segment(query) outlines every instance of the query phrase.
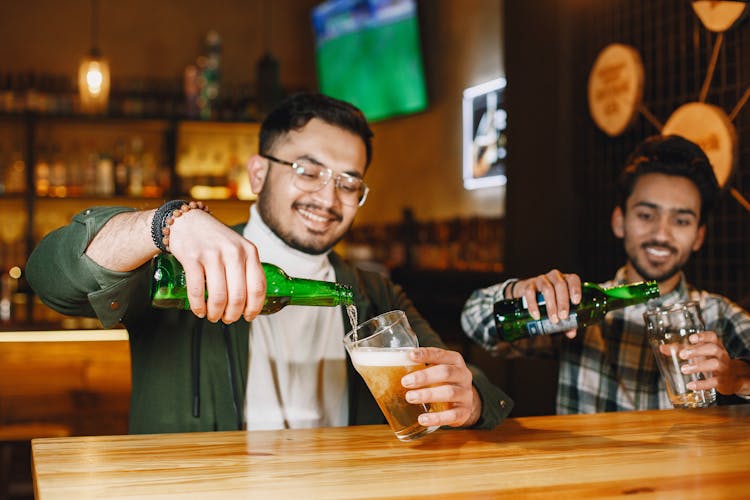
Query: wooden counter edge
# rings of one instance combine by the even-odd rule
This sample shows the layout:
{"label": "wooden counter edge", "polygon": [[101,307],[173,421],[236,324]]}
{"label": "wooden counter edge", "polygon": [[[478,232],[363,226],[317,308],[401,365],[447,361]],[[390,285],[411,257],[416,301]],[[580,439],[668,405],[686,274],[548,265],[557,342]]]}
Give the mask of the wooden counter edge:
{"label": "wooden counter edge", "polygon": [[6,331],[0,332],[0,342],[63,342],[86,341],[120,341],[129,339],[126,329],[100,329],[98,330],[61,330],[39,331]]}

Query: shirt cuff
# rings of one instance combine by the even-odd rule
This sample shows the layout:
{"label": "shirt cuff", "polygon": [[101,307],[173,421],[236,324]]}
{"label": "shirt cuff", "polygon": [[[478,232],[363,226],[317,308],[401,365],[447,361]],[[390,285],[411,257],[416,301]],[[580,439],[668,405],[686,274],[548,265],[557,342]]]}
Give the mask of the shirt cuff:
{"label": "shirt cuff", "polygon": [[147,293],[136,293],[137,290],[150,290],[151,266],[150,261],[133,271],[125,272],[118,272],[109,270],[97,264],[87,256],[83,256],[91,273],[100,285],[100,289],[93,291],[88,294],[89,301],[98,318],[105,327],[110,327],[122,321],[126,313],[136,308],[140,309],[149,303]]}

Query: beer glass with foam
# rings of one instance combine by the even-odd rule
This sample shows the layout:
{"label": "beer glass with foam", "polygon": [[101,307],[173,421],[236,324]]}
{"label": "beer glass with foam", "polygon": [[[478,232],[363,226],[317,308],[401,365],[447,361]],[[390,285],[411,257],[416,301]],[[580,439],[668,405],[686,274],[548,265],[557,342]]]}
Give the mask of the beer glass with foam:
{"label": "beer glass with foam", "polygon": [[[430,405],[408,403],[405,398],[406,389],[401,384],[402,377],[411,372],[424,369],[426,364],[413,362],[409,356],[409,352],[418,346],[418,340],[411,328],[404,312],[396,310],[381,315],[364,322],[345,336],[344,342],[353,364],[357,371],[362,376],[398,439],[402,441],[410,441],[437,430],[437,426],[425,427],[418,423],[417,417],[421,414],[430,411]],[[433,411],[441,411],[443,404],[433,405]]]}

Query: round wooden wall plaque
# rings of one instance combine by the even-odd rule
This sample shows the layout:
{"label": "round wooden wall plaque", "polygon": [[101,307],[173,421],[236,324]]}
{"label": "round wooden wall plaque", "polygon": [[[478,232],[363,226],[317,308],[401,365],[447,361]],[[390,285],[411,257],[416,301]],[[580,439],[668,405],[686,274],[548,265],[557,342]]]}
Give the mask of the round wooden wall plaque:
{"label": "round wooden wall plaque", "polygon": [[741,1],[720,1],[699,0],[691,2],[693,9],[707,30],[714,32],[723,32],[733,27],[748,9],[748,3]]}
{"label": "round wooden wall plaque", "polygon": [[632,47],[622,44],[610,44],[601,51],[597,57],[590,72],[588,83],[588,97],[590,113],[596,125],[610,136],[620,135],[632,122],[641,103],[644,74],[643,66],[639,53]]}
{"label": "round wooden wall plaque", "polygon": [[670,117],[662,129],[662,135],[679,135],[699,145],[707,155],[711,163],[719,185],[724,188],[732,172],[736,158],[737,136],[735,128],[724,111],[716,106],[697,102],[681,105]]}

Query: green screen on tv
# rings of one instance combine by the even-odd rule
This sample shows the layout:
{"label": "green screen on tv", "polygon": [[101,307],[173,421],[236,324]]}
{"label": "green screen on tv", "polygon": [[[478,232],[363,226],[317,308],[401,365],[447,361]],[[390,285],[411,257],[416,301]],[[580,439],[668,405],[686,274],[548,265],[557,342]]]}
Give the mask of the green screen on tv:
{"label": "green screen on tv", "polygon": [[330,0],[313,8],[312,19],[316,40],[316,59],[320,91],[327,95],[350,102],[360,108],[368,119],[373,121],[395,116],[423,111],[427,106],[427,96],[422,63],[417,14],[414,0]]}

